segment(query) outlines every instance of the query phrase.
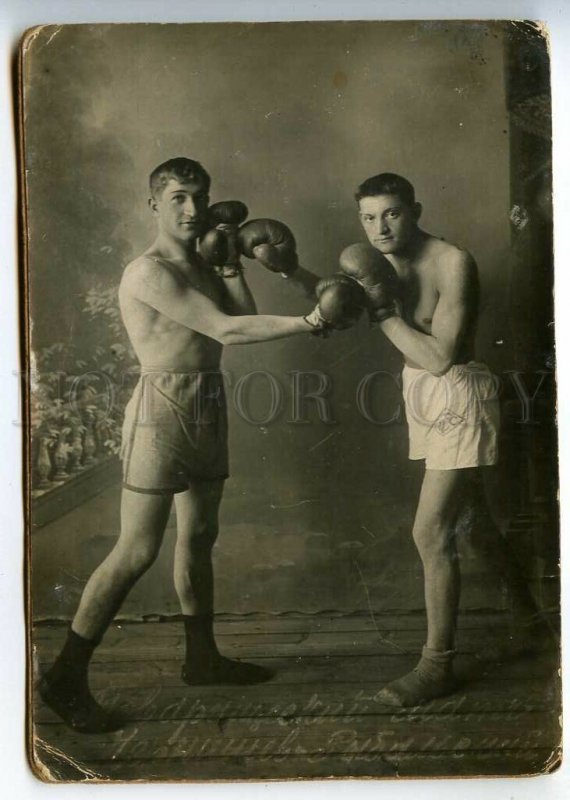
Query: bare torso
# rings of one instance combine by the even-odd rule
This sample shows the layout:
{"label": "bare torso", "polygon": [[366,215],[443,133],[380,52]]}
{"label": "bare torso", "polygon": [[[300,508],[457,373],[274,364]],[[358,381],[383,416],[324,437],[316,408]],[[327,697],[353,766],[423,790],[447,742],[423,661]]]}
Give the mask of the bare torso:
{"label": "bare torso", "polygon": [[179,372],[188,372],[200,369],[216,369],[219,365],[223,346],[213,339],[175,322],[135,297],[137,283],[145,279],[143,273],[144,265],[150,260],[174,277],[182,292],[190,285],[213,301],[217,306],[221,307],[222,289],[216,276],[206,267],[198,254],[193,254],[183,261],[166,259],[155,245],[144,254],[130,263],[124,271],[119,289],[119,300],[122,318],[130,340],[141,367]]}
{"label": "bare torso", "polygon": [[[438,303],[441,289],[445,284],[446,263],[460,252],[456,246],[425,233],[425,239],[417,254],[404,266],[393,263],[400,282],[400,297],[403,318],[412,327],[421,332],[428,334],[432,334],[432,319]],[[474,358],[474,344],[478,311],[478,283],[475,279],[466,299],[467,325],[458,349],[455,363],[466,363]],[[412,361],[406,359],[408,366],[420,367]]]}

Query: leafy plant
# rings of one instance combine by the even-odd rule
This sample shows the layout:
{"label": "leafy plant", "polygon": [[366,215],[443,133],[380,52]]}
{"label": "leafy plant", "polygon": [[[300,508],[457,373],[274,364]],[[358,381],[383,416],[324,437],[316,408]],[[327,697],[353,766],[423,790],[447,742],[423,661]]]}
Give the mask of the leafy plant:
{"label": "leafy plant", "polygon": [[58,342],[34,352],[32,359],[31,384],[31,430],[33,440],[46,439],[51,450],[57,445],[60,453],[68,453],[72,445],[63,440],[91,428],[98,441],[99,449],[107,453],[119,453],[123,412],[128,396],[128,388],[123,385],[123,377],[137,361],[121,321],[117,286],[105,287],[98,283],[86,292],[84,310],[93,328],[93,336],[99,341],[87,358],[79,358],[74,344]]}

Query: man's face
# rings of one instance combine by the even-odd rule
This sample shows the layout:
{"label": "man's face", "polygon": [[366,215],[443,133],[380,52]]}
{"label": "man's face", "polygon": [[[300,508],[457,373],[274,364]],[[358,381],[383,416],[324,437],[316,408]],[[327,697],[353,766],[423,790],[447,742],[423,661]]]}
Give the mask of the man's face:
{"label": "man's face", "polygon": [[206,187],[201,180],[182,183],[175,179],[170,179],[164,189],[161,196],[157,199],[151,198],[149,202],[153,214],[157,219],[160,230],[178,240],[188,242],[196,239],[203,233],[206,220],[209,197]]}
{"label": "man's face", "polygon": [[396,254],[405,251],[417,231],[417,224],[421,208],[418,203],[413,206],[408,205],[396,195],[388,194],[386,195],[370,196],[361,198],[359,202],[359,215],[364,229],[371,244],[383,254]]}

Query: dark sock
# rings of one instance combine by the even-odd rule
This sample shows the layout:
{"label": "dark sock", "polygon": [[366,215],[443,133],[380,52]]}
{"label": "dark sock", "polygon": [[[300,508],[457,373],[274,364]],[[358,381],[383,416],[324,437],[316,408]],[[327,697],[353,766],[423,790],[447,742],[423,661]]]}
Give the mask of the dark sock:
{"label": "dark sock", "polygon": [[85,733],[98,733],[116,730],[123,726],[123,720],[102,708],[91,695],[88,682],[88,666],[94,650],[100,641],[89,640],[78,635],[70,627],[64,647],[52,666],[40,679],[39,688],[40,695],[46,704],[56,713],[73,729]]}
{"label": "dark sock", "polygon": [[272,671],[258,665],[226,658],[220,654],[217,648],[213,632],[213,614],[206,615],[183,615],[186,638],[186,659],[182,671],[182,678],[188,685],[219,684],[251,684],[263,682],[268,680],[274,675]]}
{"label": "dark sock", "polygon": [[100,641],[88,640],[75,633],[70,626],[66,641],[62,650],[53,665],[44,676],[54,688],[56,687],[71,694],[88,690],[88,668],[93,652]]}
{"label": "dark sock", "polygon": [[205,614],[201,615],[184,615],[183,618],[185,630],[186,642],[186,663],[196,662],[206,659],[213,654],[218,654],[213,631],[213,614]]}
{"label": "dark sock", "polygon": [[376,701],[390,705],[404,707],[416,706],[434,699],[451,693],[455,687],[452,665],[452,661],[455,654],[455,650],[441,651],[435,650],[424,646],[421,659],[413,670],[402,677],[386,685],[375,697]]}

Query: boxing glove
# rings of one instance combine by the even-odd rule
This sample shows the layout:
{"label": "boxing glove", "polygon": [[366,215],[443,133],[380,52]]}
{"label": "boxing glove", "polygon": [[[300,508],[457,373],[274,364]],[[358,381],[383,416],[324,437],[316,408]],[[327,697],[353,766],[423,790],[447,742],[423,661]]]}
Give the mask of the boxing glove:
{"label": "boxing glove", "polygon": [[208,218],[211,227],[224,226],[240,226],[246,219],[249,212],[248,208],[242,201],[223,201],[216,203],[209,207],[208,212]]}
{"label": "boxing glove", "polygon": [[376,249],[369,245],[360,243],[348,246],[341,254],[339,261],[342,272],[360,285],[365,292],[368,300],[368,308],[371,321],[379,323],[397,314],[396,298],[398,291],[398,283],[396,273],[388,261]]}
{"label": "boxing glove", "polygon": [[208,221],[210,229],[202,238],[200,244],[200,253],[206,262],[214,266],[217,273],[224,277],[233,277],[242,271],[238,238],[239,225],[248,217],[248,207],[240,201],[223,201],[213,204],[208,210]]}
{"label": "boxing glove", "polygon": [[315,291],[318,300],[318,304],[311,314],[304,319],[316,329],[312,333],[324,335],[331,329],[340,330],[348,328],[357,322],[366,306],[367,302],[366,293],[358,282],[342,274],[335,275],[324,278],[317,284]]}
{"label": "boxing glove", "polygon": [[201,239],[199,245],[199,250],[200,254],[207,264],[220,268],[224,266],[228,260],[229,250],[227,238],[223,232],[213,228],[208,231]]}
{"label": "boxing glove", "polygon": [[239,243],[241,252],[249,258],[254,258],[264,265],[270,271],[287,276],[293,273],[298,267],[295,238],[289,228],[279,221],[270,219],[256,219],[247,223],[240,228],[238,235]]}

